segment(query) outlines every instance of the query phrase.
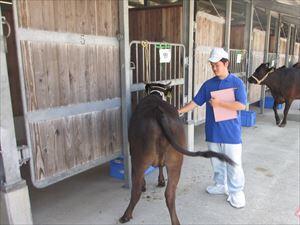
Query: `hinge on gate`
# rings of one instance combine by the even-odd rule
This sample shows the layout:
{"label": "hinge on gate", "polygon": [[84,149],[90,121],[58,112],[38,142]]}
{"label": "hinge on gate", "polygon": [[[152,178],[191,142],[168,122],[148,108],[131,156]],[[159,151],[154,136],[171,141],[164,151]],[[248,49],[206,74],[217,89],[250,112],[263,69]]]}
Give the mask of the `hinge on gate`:
{"label": "hinge on gate", "polygon": [[17,147],[19,155],[19,165],[22,166],[22,165],[27,163],[27,160],[28,162],[30,158],[30,154],[28,146],[24,145],[20,146]]}
{"label": "hinge on gate", "polygon": [[124,39],[124,35],[120,33],[119,34],[118,32],[116,36],[118,41],[120,41]]}
{"label": "hinge on gate", "polygon": [[193,26],[193,32],[196,32],[197,30],[197,23],[198,22],[194,21]]}
{"label": "hinge on gate", "polygon": [[189,58],[188,57],[184,57],[184,65],[187,66],[189,65]]}

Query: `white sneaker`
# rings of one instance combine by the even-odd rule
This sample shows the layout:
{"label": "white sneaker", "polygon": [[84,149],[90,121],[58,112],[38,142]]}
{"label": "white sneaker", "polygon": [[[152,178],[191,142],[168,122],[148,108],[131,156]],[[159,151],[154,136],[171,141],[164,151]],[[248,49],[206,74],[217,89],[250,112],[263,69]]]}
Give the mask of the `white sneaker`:
{"label": "white sneaker", "polygon": [[217,184],[213,186],[208,186],[206,190],[208,192],[206,193],[212,194],[216,194],[214,195],[220,194],[224,194],[228,195],[228,191],[226,186],[224,185]]}
{"label": "white sneaker", "polygon": [[241,208],[245,207],[246,202],[245,200],[245,196],[243,191],[239,191],[241,192],[231,193],[230,193],[227,199],[227,200],[230,204],[232,207],[237,208]]}

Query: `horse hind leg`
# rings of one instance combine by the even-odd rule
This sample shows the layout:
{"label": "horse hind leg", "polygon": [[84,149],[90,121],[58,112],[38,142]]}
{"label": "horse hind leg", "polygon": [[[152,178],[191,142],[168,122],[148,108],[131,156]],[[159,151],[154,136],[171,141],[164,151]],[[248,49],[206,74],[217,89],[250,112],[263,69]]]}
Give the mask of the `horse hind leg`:
{"label": "horse hind leg", "polygon": [[132,183],[131,198],[128,206],[122,217],[119,220],[120,223],[125,223],[132,219],[132,213],[136,205],[140,198],[142,191],[144,176],[144,167],[139,167],[141,168],[136,168],[132,174]]}
{"label": "horse hind leg", "polygon": [[288,112],[290,108],[292,101],[293,100],[286,100],[285,102],[284,115],[282,120],[279,125],[279,127],[284,127],[286,125]]}
{"label": "horse hind leg", "polygon": [[276,98],[274,98],[273,110],[275,115],[276,125],[279,125],[280,121],[280,119],[277,111],[277,107],[279,103],[278,104],[278,99]]}
{"label": "horse hind leg", "polygon": [[176,192],[177,185],[180,177],[181,165],[175,165],[171,167],[168,167],[167,165],[167,170],[168,178],[167,185],[165,193],[166,202],[169,212],[171,220],[172,225],[179,225],[180,223],[177,216],[175,204]]}

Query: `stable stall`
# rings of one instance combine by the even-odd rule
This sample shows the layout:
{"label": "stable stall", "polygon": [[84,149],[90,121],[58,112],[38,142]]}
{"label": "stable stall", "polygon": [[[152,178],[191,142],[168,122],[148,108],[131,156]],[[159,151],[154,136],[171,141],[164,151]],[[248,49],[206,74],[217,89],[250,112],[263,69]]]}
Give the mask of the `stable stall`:
{"label": "stable stall", "polygon": [[[27,144],[29,149],[32,181],[36,187],[44,187],[70,176],[108,161],[121,153],[121,96],[119,54],[119,42],[117,38],[119,28],[118,11],[118,1],[59,1],[51,0],[27,1],[16,1],[15,10],[15,23],[16,43],[19,48],[18,59],[16,54],[8,59],[8,64],[12,93],[14,116],[17,127],[22,127],[22,120],[26,128],[27,140],[21,144]],[[9,52],[14,52],[14,39],[8,47]],[[12,7],[6,9],[5,14],[13,15]],[[23,106],[20,100],[22,92]],[[19,74],[17,63],[19,59]]]}

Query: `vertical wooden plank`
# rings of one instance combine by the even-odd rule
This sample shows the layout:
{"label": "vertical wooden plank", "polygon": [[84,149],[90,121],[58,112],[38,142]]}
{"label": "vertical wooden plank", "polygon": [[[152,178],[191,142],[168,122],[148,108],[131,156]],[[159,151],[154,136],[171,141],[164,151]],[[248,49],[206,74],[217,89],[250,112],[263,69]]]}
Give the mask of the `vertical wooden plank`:
{"label": "vertical wooden plank", "polygon": [[67,27],[66,22],[67,24],[66,18],[66,14],[69,9],[67,11],[65,8],[65,1],[63,0],[58,0],[60,1],[55,0],[54,2],[53,0],[54,14],[54,18],[51,19],[54,20],[54,30],[57,31],[65,32],[67,31]]}
{"label": "vertical wooden plank", "polygon": [[45,30],[47,30],[54,31],[55,29],[54,9],[54,5],[53,4],[55,0],[44,0],[42,3],[42,8],[39,9],[42,11],[43,22],[43,26]]}
{"label": "vertical wooden plank", "polygon": [[78,0],[76,1],[75,2],[75,23],[75,32],[77,33],[86,34],[90,34],[86,32],[88,31],[89,24],[87,20],[87,1],[85,0]]}
{"label": "vertical wooden plank", "polygon": [[68,51],[67,56],[67,63],[69,67],[68,69],[69,69],[68,73],[69,79],[70,93],[69,104],[79,103],[79,94],[77,84],[78,86],[78,79],[77,75],[78,71],[78,67],[77,66],[79,62],[78,61],[78,57],[80,53],[80,49],[76,46],[67,45],[68,49],[66,50]]}
{"label": "vertical wooden plank", "polygon": [[66,0],[64,1],[65,5],[65,12],[66,30],[68,32],[76,32],[76,23],[75,25],[76,17],[76,7],[75,0]]}
{"label": "vertical wooden plank", "polygon": [[45,59],[44,57],[45,62],[46,76],[47,76],[48,90],[49,98],[48,107],[55,107],[60,105],[60,90],[59,85],[60,87],[59,80],[58,69],[57,54],[56,49],[57,51],[56,45],[48,43],[46,44],[45,45]]}
{"label": "vertical wooden plank", "polygon": [[110,1],[97,1],[97,13],[98,31],[97,35],[100,35],[109,36],[110,32],[109,31],[110,28],[109,27],[111,15],[110,14]]}
{"label": "vertical wooden plank", "polygon": [[78,102],[86,102],[87,100],[87,93],[86,82],[86,78],[89,79],[88,76],[88,74],[85,66],[85,61],[86,55],[85,46],[80,46],[79,49],[79,55],[75,57],[78,57],[77,70],[76,76],[78,77],[77,82],[78,80],[78,84],[76,86],[78,87],[77,91],[79,92],[79,97]]}
{"label": "vertical wooden plank", "polygon": [[37,124],[31,124],[29,125],[31,133],[30,134],[32,142],[32,147],[33,147],[32,151],[33,159],[35,163],[34,168],[36,179],[39,180],[44,179],[45,175],[45,171],[44,162],[42,156],[42,151],[44,147],[43,148],[40,135],[41,133],[39,127]]}
{"label": "vertical wooden plank", "polygon": [[33,62],[32,61],[32,53],[30,44],[27,42],[21,42],[21,50],[23,55],[24,75],[25,87],[26,91],[27,105],[28,111],[30,111],[37,108],[37,99],[35,81],[34,74],[32,66]]}
{"label": "vertical wooden plank", "polygon": [[74,116],[70,116],[72,117],[65,118],[64,117],[63,122],[65,129],[65,134],[64,132],[65,138],[64,136],[65,142],[65,157],[66,167],[70,169],[71,168],[73,168],[76,164],[75,154],[76,150],[75,147],[76,143],[75,140],[76,134],[74,133],[75,127],[74,129],[76,120]]}
{"label": "vertical wooden plank", "polygon": [[45,168],[45,176],[49,176],[53,175],[57,171],[55,159],[55,151],[54,134],[55,130],[54,129],[53,123],[54,122],[51,121],[47,122],[39,122],[38,125],[40,128],[41,140],[42,146],[44,146],[43,150],[42,151],[42,156]]}
{"label": "vertical wooden plank", "polygon": [[59,101],[59,105],[64,106],[62,105],[67,105],[71,103],[70,83],[70,77],[68,77],[73,75],[69,73],[68,54],[68,45],[66,44],[59,44],[61,45],[56,45],[57,51],[57,61],[58,73],[59,93],[60,98]]}
{"label": "vertical wooden plank", "polygon": [[33,1],[27,1],[28,5],[29,26],[30,28],[39,29],[44,29],[43,18],[43,14],[42,10],[43,6],[43,0],[35,0]]}
{"label": "vertical wooden plank", "polygon": [[111,0],[111,16],[112,14],[111,21],[112,21],[111,24],[111,35],[112,37],[116,36],[116,35],[119,30],[119,12],[118,14],[119,6],[119,1],[117,0]]}
{"label": "vertical wooden plank", "polygon": [[101,124],[99,124],[98,114],[100,114],[97,112],[93,112],[91,115],[91,131],[92,129],[91,136],[91,141],[93,153],[93,159],[95,159],[99,158],[101,154],[100,155],[100,150],[102,147],[100,142],[101,138]]}
{"label": "vertical wooden plank", "polygon": [[[49,104],[48,81],[46,72],[45,67],[45,52],[44,54],[45,48],[45,44],[31,44],[32,54],[32,64],[34,75],[36,91],[37,105],[37,109],[39,109],[46,108]],[[28,108],[36,109],[31,107],[34,107],[32,106]]]}
{"label": "vertical wooden plank", "polygon": [[19,0],[18,2],[17,0],[18,16],[18,21],[19,27],[23,28],[27,28],[28,27],[29,19],[28,5],[27,0]]}
{"label": "vertical wooden plank", "polygon": [[99,93],[98,95],[100,100],[106,99],[107,94],[106,79],[105,63],[106,59],[106,51],[105,53],[106,47],[102,46],[97,46],[97,80]]}
{"label": "vertical wooden plank", "polygon": [[80,131],[82,134],[82,144],[80,150],[82,153],[83,159],[82,157],[82,162],[87,162],[91,160],[94,154],[93,155],[92,144],[92,131],[91,118],[91,114],[86,114],[82,115],[82,128],[81,126]]}
{"label": "vertical wooden plank", "polygon": [[66,130],[64,126],[64,119],[59,119],[54,121],[53,122],[53,135],[53,139],[54,145],[53,143],[54,149],[54,160],[56,165],[55,170],[56,168],[55,173],[62,171],[65,171],[67,168],[66,155],[65,132]]}
{"label": "vertical wooden plank", "polygon": [[85,78],[86,86],[86,95],[87,101],[97,100],[96,99],[98,98],[96,97],[97,91],[97,83],[95,71],[95,68],[94,68],[96,64],[95,57],[93,57],[93,54],[96,48],[95,47],[87,46],[85,49],[86,53],[85,54],[85,62],[86,74]]}
{"label": "vertical wooden plank", "polygon": [[96,15],[97,15],[96,12],[97,8],[96,1],[99,1],[97,0],[88,0],[87,3],[87,12],[86,16],[88,25],[86,28],[85,32],[88,34],[95,35],[97,35],[96,30],[96,22],[97,24],[96,18],[97,20]]}
{"label": "vertical wooden plank", "polygon": [[102,146],[101,151],[101,155],[103,156],[107,156],[109,154],[108,147],[108,115],[107,110],[103,110],[100,116],[100,123],[102,128],[101,129],[101,137],[102,141],[101,146]]}
{"label": "vertical wooden plank", "polygon": [[114,67],[113,57],[113,53],[112,48],[113,48],[112,46],[108,46],[106,50],[107,50],[106,59],[105,69],[106,73],[106,78],[107,84],[106,82],[107,90],[107,97],[109,98],[113,98],[114,89],[114,83],[113,85],[114,79],[114,77],[112,69],[112,64]]}

